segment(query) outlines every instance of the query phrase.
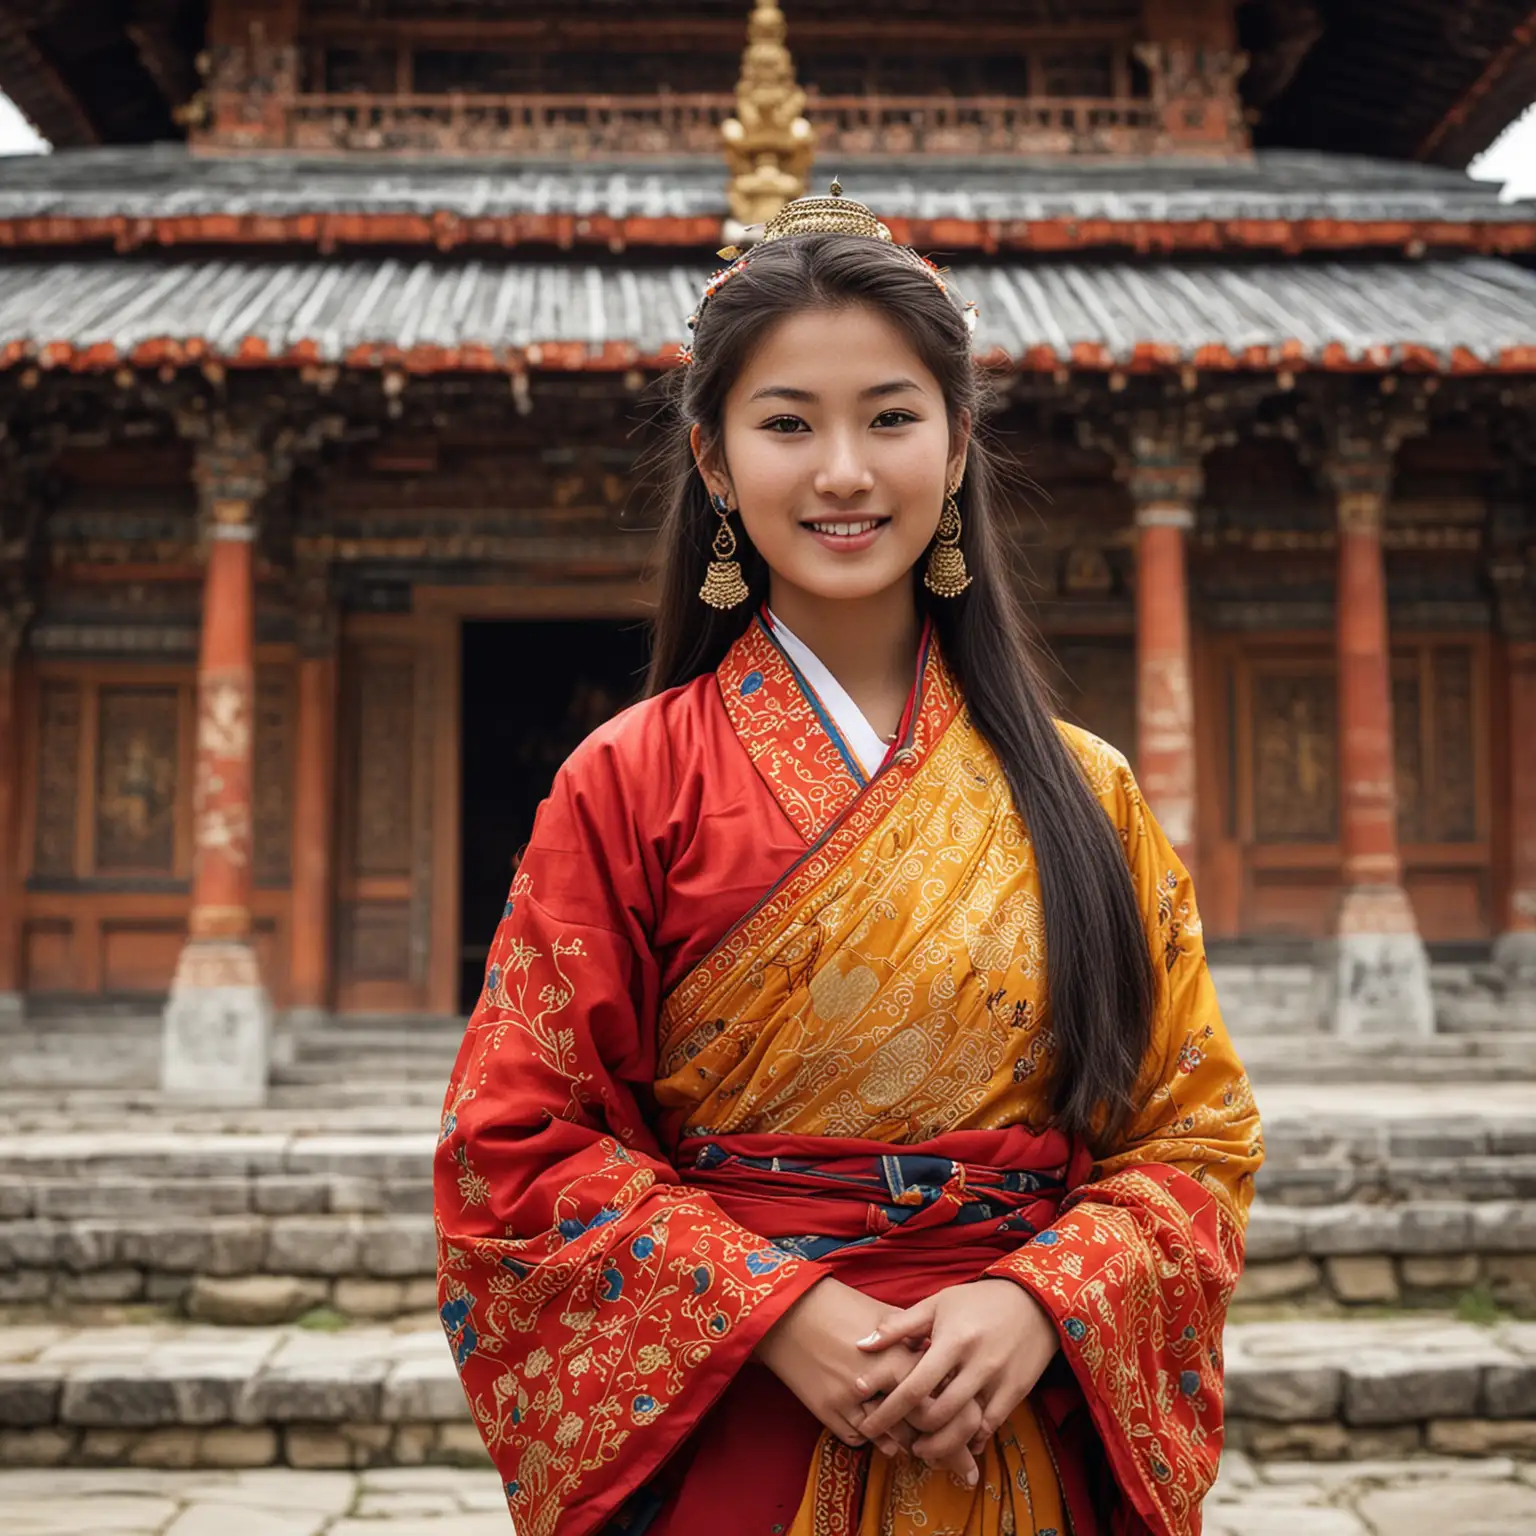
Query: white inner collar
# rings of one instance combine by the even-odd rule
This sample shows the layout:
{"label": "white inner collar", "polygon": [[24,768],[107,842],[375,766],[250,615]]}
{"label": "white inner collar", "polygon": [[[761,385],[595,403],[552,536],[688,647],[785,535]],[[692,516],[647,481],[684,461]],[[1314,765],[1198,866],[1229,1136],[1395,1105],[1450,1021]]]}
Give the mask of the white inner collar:
{"label": "white inner collar", "polygon": [[769,609],[768,613],[775,634],[786,652],[813,688],[846,743],[858,760],[866,778],[872,777],[884,761],[889,748],[829,669],[801,639],[797,636]]}

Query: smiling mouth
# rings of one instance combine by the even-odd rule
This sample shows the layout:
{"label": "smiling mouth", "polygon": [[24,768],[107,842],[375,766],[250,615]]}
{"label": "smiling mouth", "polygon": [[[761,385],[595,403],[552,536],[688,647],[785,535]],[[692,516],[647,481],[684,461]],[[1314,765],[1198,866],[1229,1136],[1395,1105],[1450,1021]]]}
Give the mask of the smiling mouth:
{"label": "smiling mouth", "polygon": [[888,524],[891,519],[886,517],[855,520],[824,520],[802,523],[803,528],[826,537],[854,538],[862,536]]}

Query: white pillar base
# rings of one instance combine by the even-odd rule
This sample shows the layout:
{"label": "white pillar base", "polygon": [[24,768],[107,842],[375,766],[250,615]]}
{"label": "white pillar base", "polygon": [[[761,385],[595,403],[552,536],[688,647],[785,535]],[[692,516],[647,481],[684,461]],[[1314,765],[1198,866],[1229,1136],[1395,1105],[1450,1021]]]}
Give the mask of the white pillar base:
{"label": "white pillar base", "polygon": [[1409,1039],[1426,1037],[1435,1033],[1435,1013],[1427,951],[1418,933],[1405,892],[1395,887],[1351,888],[1343,896],[1336,933],[1320,945],[1317,976],[1319,1012],[1325,1025],[1340,1037],[1393,1036]]}
{"label": "white pillar base", "polygon": [[0,1031],[11,1029],[18,1029],[25,1023],[26,1011],[25,995],[19,992],[0,992]]}
{"label": "white pillar base", "polygon": [[168,1096],[202,1104],[236,1107],[259,1106],[265,1102],[272,1054],[272,1007],[261,981],[254,950],[246,943],[217,940],[189,940],[183,947],[165,1011],[162,1041],[161,1091]]}
{"label": "white pillar base", "polygon": [[1496,938],[1492,947],[1492,960],[1504,974],[1509,993],[1512,997],[1531,1000],[1536,1005],[1536,931],[1524,930],[1503,933]]}

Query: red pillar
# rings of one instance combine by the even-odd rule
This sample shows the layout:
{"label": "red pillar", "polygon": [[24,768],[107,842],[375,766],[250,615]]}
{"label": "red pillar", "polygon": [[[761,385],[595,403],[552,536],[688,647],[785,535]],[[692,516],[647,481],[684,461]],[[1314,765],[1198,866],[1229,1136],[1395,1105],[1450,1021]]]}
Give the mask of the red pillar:
{"label": "red pillar", "polygon": [[1390,479],[1390,460],[1371,459],[1330,465],[1337,496],[1336,664],[1340,786],[1341,893],[1327,968],[1327,1008],[1340,1033],[1431,1033],[1434,1027],[1427,958],[1403,884],[1397,837],[1388,622],[1381,528]]}
{"label": "red pillar", "polygon": [[1507,733],[1509,756],[1509,885],[1501,932],[1495,942],[1494,955],[1522,994],[1536,992],[1536,770],[1531,761],[1531,744],[1536,741],[1536,639],[1509,640],[1506,650],[1508,670]]}
{"label": "red pillar", "polygon": [[1341,779],[1340,834],[1343,882],[1347,891],[1363,888],[1401,888],[1401,869],[1396,830],[1396,802],[1387,611],[1377,499],[1369,492],[1341,499],[1338,540],[1336,621],[1339,739]]}
{"label": "red pillar", "polygon": [[1195,858],[1196,753],[1186,553],[1187,531],[1193,527],[1202,480],[1199,461],[1161,456],[1143,441],[1130,479],[1137,521],[1136,632],[1137,654],[1137,776],[1147,801],[1186,867],[1193,869]]}
{"label": "red pillar", "polygon": [[1193,866],[1195,827],[1195,749],[1185,539],[1193,514],[1174,509],[1153,507],[1138,512],[1136,612],[1137,630],[1137,775],[1147,800],[1186,867]]}
{"label": "red pillar", "polygon": [[271,1010],[251,943],[255,598],[254,567],[254,505],[265,485],[265,463],[256,444],[243,437],[223,437],[199,445],[197,475],[204,507],[207,554],[197,682],[197,717],[193,800],[194,848],[192,903],[188,931],[167,1005],[161,1083],[167,1093],[224,1103],[256,1103],[264,1099],[271,1048]]}
{"label": "red pillar", "polygon": [[254,640],[253,548],[248,524],[215,528],[210,539],[205,579],[197,690],[198,699],[194,803],[194,852],[193,901],[189,927],[191,938],[249,941],[251,930],[253,795]]}

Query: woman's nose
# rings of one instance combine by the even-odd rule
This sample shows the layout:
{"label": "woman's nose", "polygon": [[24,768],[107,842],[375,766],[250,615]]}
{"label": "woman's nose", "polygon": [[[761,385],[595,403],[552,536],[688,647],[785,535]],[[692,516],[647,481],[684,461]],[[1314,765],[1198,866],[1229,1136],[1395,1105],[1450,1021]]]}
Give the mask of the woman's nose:
{"label": "woman's nose", "polygon": [[834,435],[829,444],[827,455],[817,476],[816,488],[820,493],[845,498],[873,488],[873,477],[867,459],[854,442],[846,437]]}

